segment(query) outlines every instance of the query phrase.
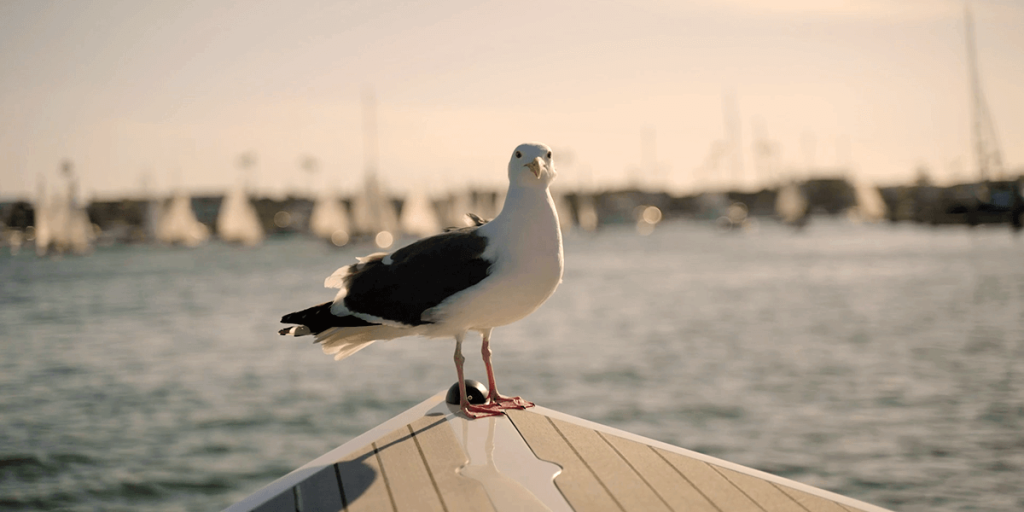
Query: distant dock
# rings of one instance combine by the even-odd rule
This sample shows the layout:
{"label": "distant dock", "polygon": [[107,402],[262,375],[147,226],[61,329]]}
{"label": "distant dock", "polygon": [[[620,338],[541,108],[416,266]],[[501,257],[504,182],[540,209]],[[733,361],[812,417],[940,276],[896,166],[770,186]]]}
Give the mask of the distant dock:
{"label": "distant dock", "polygon": [[[770,187],[755,191],[700,192],[678,196],[662,191],[633,188],[598,191],[586,194],[568,191],[562,197],[566,209],[560,213],[563,224],[584,226],[593,229],[608,225],[637,223],[644,208],[652,206],[659,210],[659,218],[713,221],[729,214],[730,209],[740,205],[744,216],[781,219],[777,203],[781,189]],[[883,204],[884,218],[892,222],[912,222],[933,225],[957,225],[1008,224],[1016,231],[1024,227],[1024,174],[1013,179],[980,181],[940,187],[923,182],[908,185],[866,188]],[[151,199],[126,198],[89,202],[85,210],[102,246],[118,243],[155,243],[154,228],[158,214],[169,202],[168,198]],[[809,217],[845,215],[860,209],[856,189],[841,170],[834,170],[830,176],[803,180],[794,184],[806,201],[806,212]],[[311,197],[270,198],[251,196],[250,200],[262,228],[266,234],[309,233],[314,201]],[[33,241],[37,205],[25,200],[0,202],[0,247]],[[488,218],[497,213],[481,206],[488,203],[493,211],[498,201],[494,190],[474,190],[430,199],[427,207],[440,219],[458,218],[465,213],[476,213]],[[196,220],[206,226],[210,233],[217,234],[216,222],[225,196],[216,194],[192,196],[189,203]],[[339,208],[351,218],[357,196],[335,199]],[[385,200],[400,215],[408,198],[388,196]]]}
{"label": "distant dock", "polygon": [[659,510],[793,512],[878,512],[886,509],[763,472],[540,407],[509,411],[503,416],[466,421],[456,406],[447,404],[442,392],[273,482],[225,510],[229,512],[324,512],[373,510],[412,511],[655,511]]}

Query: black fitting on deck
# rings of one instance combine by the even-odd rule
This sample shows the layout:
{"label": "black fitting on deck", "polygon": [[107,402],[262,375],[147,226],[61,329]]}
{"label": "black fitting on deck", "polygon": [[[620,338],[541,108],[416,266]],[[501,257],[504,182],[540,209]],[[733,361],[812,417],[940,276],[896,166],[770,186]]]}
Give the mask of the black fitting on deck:
{"label": "black fitting on deck", "polygon": [[[482,405],[486,403],[488,394],[488,388],[480,382],[470,379],[465,379],[467,394],[467,398],[470,404],[477,405]],[[450,387],[446,396],[446,402],[453,405],[460,405],[460,391],[458,381]]]}

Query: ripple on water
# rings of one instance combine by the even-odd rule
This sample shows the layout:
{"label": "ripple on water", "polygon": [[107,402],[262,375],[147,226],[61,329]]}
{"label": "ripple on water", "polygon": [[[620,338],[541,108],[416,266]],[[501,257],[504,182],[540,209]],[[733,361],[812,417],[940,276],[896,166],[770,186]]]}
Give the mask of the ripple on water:
{"label": "ripple on water", "polygon": [[[757,234],[725,237],[702,225],[666,222],[651,237],[637,238],[631,229],[608,229],[594,237],[566,237],[566,280],[546,305],[525,320],[495,331],[495,359],[503,391],[522,395],[548,407],[907,512],[970,510],[1016,511],[1024,508],[1024,403],[1024,265],[1024,244],[1001,230],[933,230],[904,226],[855,227],[818,220],[797,236],[765,223]],[[215,244],[193,250],[127,247],[59,261],[0,255],[0,348],[0,510],[207,510],[221,508],[452,384],[451,341],[406,340],[377,344],[338,364],[316,347],[276,336],[280,314],[332,298],[318,284],[366,247],[328,251],[320,244],[298,238],[272,240],[250,252]],[[469,376],[480,379],[483,366],[467,352]]]}

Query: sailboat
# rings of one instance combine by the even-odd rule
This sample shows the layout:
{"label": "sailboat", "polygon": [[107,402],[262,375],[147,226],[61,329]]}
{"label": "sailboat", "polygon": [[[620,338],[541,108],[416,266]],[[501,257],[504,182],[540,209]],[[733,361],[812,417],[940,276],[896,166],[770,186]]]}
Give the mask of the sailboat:
{"label": "sailboat", "polygon": [[391,201],[384,193],[375,175],[368,172],[365,182],[363,194],[356,195],[353,200],[352,215],[352,225],[355,235],[371,236],[382,249],[388,247],[394,242],[394,235],[397,231],[398,221],[394,206]]}
{"label": "sailboat", "polygon": [[230,243],[236,243],[246,246],[254,246],[260,244],[265,237],[265,232],[260,222],[256,211],[242,187],[235,187],[224,199],[217,218],[216,227],[219,238]]}
{"label": "sailboat", "polygon": [[441,226],[436,212],[432,203],[426,193],[420,189],[416,189],[408,195],[403,206],[400,221],[401,230],[404,234],[413,235],[417,237],[425,237],[441,232]]}
{"label": "sailboat", "polygon": [[49,254],[86,254],[92,251],[96,233],[85,209],[77,204],[77,182],[71,173],[70,163],[64,163],[63,171],[67,179],[67,188],[64,194],[48,195],[44,185],[39,186],[39,198],[35,206],[36,246],[37,255],[42,256]]}
{"label": "sailboat", "polygon": [[349,241],[350,233],[349,218],[345,208],[334,194],[329,192],[323,192],[316,198],[310,218],[310,230],[315,236],[330,241],[337,246],[345,245]]}
{"label": "sailboat", "polygon": [[854,183],[854,189],[856,204],[851,210],[849,215],[852,220],[859,222],[878,222],[886,218],[887,208],[885,203],[878,188],[864,181],[859,180]]}
{"label": "sailboat", "polygon": [[372,237],[376,245],[381,248],[389,248],[394,242],[398,226],[398,220],[394,205],[385,193],[377,175],[379,165],[376,110],[376,101],[372,93],[368,91],[364,94],[363,101],[364,167],[365,171],[364,190],[363,194],[354,196],[352,208],[352,225],[354,233],[359,236]]}
{"label": "sailboat", "polygon": [[775,210],[777,215],[781,221],[787,224],[799,227],[803,226],[807,223],[808,217],[808,202],[804,193],[796,181],[791,181],[780,188],[776,197]]}
{"label": "sailboat", "polygon": [[190,195],[184,192],[178,192],[172,198],[157,223],[156,236],[159,241],[166,244],[181,245],[188,247],[195,247],[207,241],[209,237],[209,230],[205,225],[198,221],[192,209]]}
{"label": "sailboat", "polygon": [[456,191],[449,194],[449,196],[443,207],[442,222],[445,228],[456,227],[464,227],[472,225],[472,220],[465,214],[470,213],[479,214],[473,210],[471,198],[471,193],[467,191]]}
{"label": "sailboat", "polygon": [[52,200],[47,194],[45,185],[40,181],[37,185],[37,198],[34,205],[34,222],[36,251],[38,256],[46,256],[52,236],[51,217],[50,213],[52,209]]}

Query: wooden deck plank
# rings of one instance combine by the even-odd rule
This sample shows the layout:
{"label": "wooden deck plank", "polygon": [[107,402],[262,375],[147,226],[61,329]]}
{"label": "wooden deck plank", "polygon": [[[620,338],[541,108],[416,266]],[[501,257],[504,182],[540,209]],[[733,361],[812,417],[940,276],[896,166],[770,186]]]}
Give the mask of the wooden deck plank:
{"label": "wooden deck plank", "polygon": [[253,512],[294,512],[296,509],[293,489],[289,488],[288,490],[272,498],[253,509]]}
{"label": "wooden deck plank", "polygon": [[767,512],[807,512],[804,508],[792,498],[784,493],[770,482],[725,468],[711,465],[712,467],[729,480],[759,505]]}
{"label": "wooden deck plank", "polygon": [[601,436],[618,451],[620,455],[630,464],[663,500],[674,510],[683,510],[697,512],[716,512],[716,508],[686,480],[682,479],[672,466],[661,457],[648,445],[620,437],[602,433]]}
{"label": "wooden deck plank", "polygon": [[338,479],[334,464],[324,467],[297,485],[300,504],[299,510],[303,512],[337,512],[342,509],[341,491],[338,484]]}
{"label": "wooden deck plank", "polygon": [[748,497],[741,492],[736,486],[705,462],[659,448],[655,451],[668,462],[690,483],[720,510],[732,512],[761,512],[760,508]]}
{"label": "wooden deck plank", "polygon": [[600,434],[591,429],[559,420],[551,419],[552,423],[591,470],[617,500],[625,511],[668,511],[669,507],[664,501],[615,450]]}
{"label": "wooden deck plank", "polygon": [[378,439],[374,444],[377,448],[383,471],[382,472],[388,483],[395,506],[398,511],[428,511],[443,512],[444,507],[426,466],[413,438],[409,424]]}
{"label": "wooden deck plank", "polygon": [[452,430],[443,416],[426,416],[410,424],[414,435],[414,439],[422,453],[439,491],[443,502],[448,512],[486,512],[494,509],[483,486],[477,481],[461,476],[457,473],[458,469],[468,463],[468,457]]}
{"label": "wooden deck plank", "polygon": [[848,512],[847,508],[833,501],[782,485],[772,484],[783,492],[795,500],[809,512]]}
{"label": "wooden deck plank", "polygon": [[623,508],[618,504],[606,488],[576,454],[568,443],[555,428],[548,417],[523,410],[509,410],[505,413],[511,420],[533,452],[539,459],[559,465],[563,470],[554,480],[556,486],[573,508],[582,511],[619,511]]}
{"label": "wooden deck plank", "polygon": [[344,493],[347,512],[372,512],[388,510],[395,511],[394,506],[380,468],[373,443],[352,452],[352,453],[337,463]]}

